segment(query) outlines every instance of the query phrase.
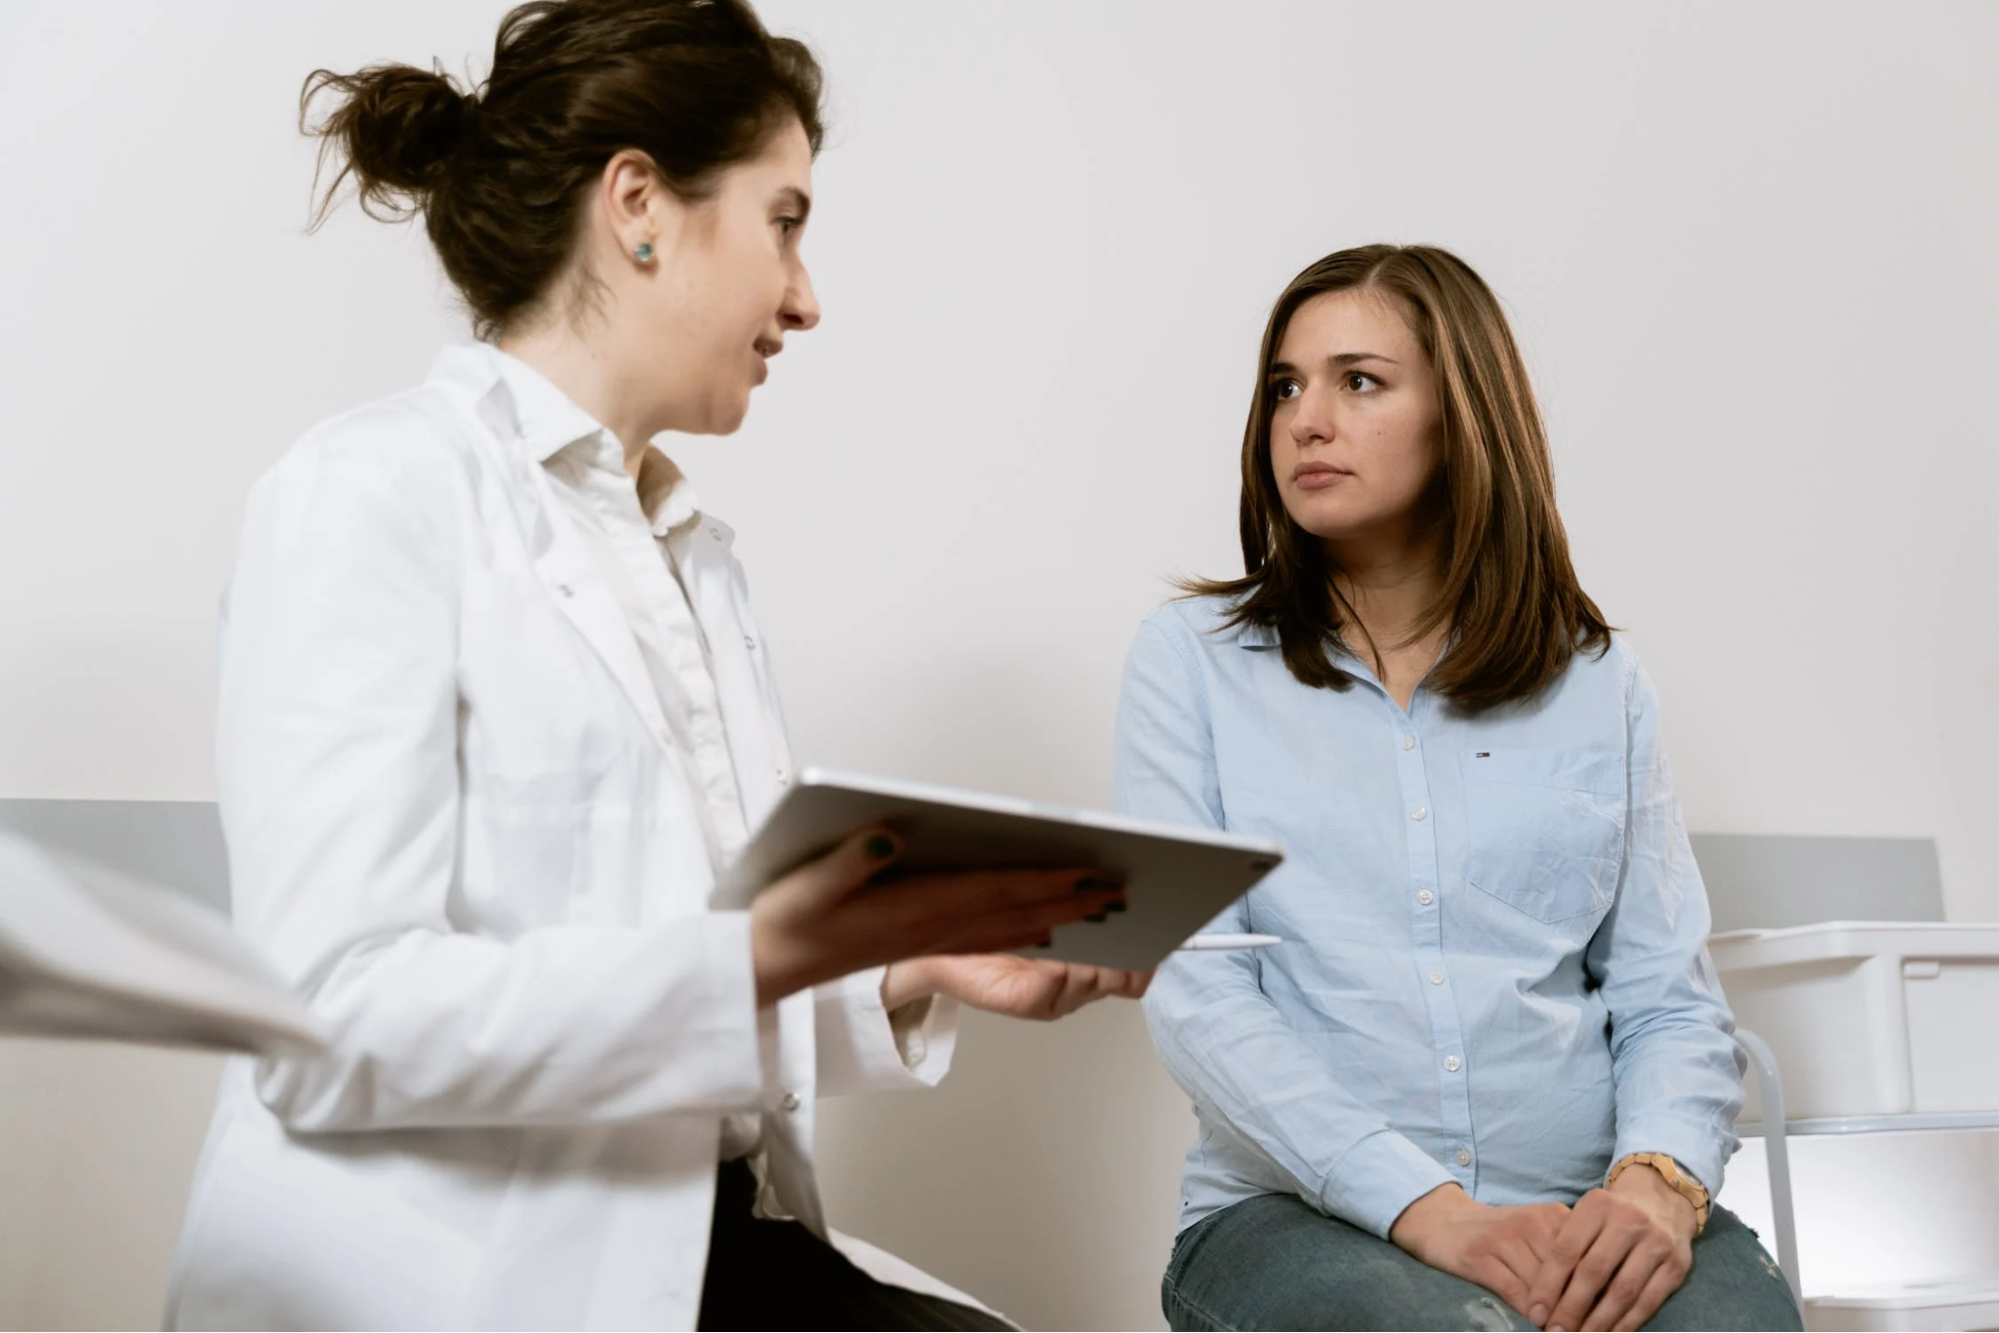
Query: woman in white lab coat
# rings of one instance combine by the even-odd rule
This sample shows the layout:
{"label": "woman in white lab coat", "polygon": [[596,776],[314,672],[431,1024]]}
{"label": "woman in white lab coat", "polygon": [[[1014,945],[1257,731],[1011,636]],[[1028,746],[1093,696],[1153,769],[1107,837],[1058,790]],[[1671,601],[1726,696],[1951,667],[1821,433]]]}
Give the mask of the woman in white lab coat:
{"label": "woman in white lab coat", "polygon": [[179,1327],[1003,1327],[887,1255],[844,1247],[899,1283],[879,1283],[829,1243],[813,1175],[811,1125],[815,1096],[936,1082],[949,1060],[955,1002],[1041,1019],[1144,986],[1145,977],[996,954],[1036,943],[1055,925],[1121,908],[1120,889],[1081,870],[878,880],[899,851],[892,830],[868,830],[764,892],[749,912],[710,911],[708,890],[791,773],[777,699],[726,526],[705,513],[655,435],[733,432],[776,352],[820,317],[799,251],[819,139],[818,70],[803,46],[767,35],[742,0],[562,0],[521,6],[502,23],[489,82],[468,97],[437,73],[391,65],[307,81],[318,132],[372,213],[420,214],[482,340],[444,351],[424,385],[312,429],[254,487],[223,617],[218,772],[237,916],[334,1034],[331,1056],[240,1064],[228,1073],[189,1208],[168,1314]]}

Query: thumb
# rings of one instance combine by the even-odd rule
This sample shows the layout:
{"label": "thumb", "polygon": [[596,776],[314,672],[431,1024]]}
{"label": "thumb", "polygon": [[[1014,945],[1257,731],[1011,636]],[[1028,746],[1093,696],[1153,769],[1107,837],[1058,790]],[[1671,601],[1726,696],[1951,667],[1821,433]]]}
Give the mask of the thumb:
{"label": "thumb", "polygon": [[898,857],[903,851],[903,841],[885,826],[874,826],[857,831],[823,855],[800,869],[799,876],[807,895],[820,904],[830,906],[857,890]]}

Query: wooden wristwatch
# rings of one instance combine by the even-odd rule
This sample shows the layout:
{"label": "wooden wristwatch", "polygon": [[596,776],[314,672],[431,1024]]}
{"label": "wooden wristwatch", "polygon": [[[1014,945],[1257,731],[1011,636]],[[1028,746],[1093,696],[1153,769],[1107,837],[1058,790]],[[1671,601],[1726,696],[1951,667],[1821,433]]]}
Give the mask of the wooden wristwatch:
{"label": "wooden wristwatch", "polygon": [[1641,1164],[1653,1167],[1671,1188],[1689,1201],[1696,1213],[1696,1237],[1704,1229],[1710,1213],[1710,1196],[1706,1187],[1682,1168],[1672,1156],[1661,1153],[1643,1152],[1628,1155],[1616,1163],[1608,1173],[1605,1182],[1606,1189],[1630,1166]]}

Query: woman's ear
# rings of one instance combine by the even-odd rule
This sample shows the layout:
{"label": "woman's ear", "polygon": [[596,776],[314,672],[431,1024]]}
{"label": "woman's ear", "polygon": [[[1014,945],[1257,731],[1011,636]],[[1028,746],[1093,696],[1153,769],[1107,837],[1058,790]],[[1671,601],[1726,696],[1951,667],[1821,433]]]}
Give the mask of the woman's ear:
{"label": "woman's ear", "polygon": [[671,224],[664,205],[667,193],[650,158],[639,150],[623,149],[606,163],[600,178],[597,194],[598,213],[612,245],[632,262],[649,264],[671,239],[661,233]]}

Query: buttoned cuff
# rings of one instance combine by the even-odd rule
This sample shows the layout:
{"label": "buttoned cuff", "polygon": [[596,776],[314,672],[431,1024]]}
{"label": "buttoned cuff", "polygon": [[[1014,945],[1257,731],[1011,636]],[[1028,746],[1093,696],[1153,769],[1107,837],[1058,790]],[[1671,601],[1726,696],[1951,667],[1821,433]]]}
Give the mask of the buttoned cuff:
{"label": "buttoned cuff", "polygon": [[1360,1140],[1335,1164],[1322,1191],[1321,1204],[1325,1211],[1386,1240],[1394,1223],[1409,1205],[1438,1187],[1457,1182],[1451,1172],[1398,1132],[1383,1129]]}
{"label": "buttoned cuff", "polygon": [[933,1086],[947,1074],[954,1051],[959,1011],[958,1001],[943,994],[900,1007],[892,1016],[885,1010],[880,992],[886,968],[877,967],[822,985],[817,991],[818,1085],[821,1096]]}
{"label": "buttoned cuff", "polygon": [[1720,1194],[1726,1159],[1733,1146],[1733,1135],[1708,1124],[1671,1115],[1654,1113],[1637,1117],[1628,1125],[1620,1123],[1611,1160],[1612,1165],[1636,1153],[1660,1153],[1674,1158],[1682,1168],[1705,1188],[1711,1201]]}

